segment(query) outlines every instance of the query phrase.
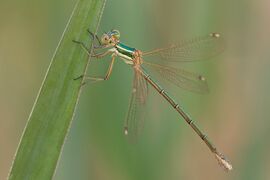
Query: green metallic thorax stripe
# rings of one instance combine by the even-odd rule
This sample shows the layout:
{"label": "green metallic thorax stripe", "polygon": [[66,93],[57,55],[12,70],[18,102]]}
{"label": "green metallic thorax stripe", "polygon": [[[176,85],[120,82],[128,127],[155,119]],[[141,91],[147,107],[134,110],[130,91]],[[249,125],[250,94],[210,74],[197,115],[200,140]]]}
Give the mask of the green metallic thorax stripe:
{"label": "green metallic thorax stripe", "polygon": [[115,47],[119,53],[123,54],[131,58],[134,58],[134,53],[136,50],[136,49],[123,44],[124,43],[120,43],[119,41],[119,43],[115,45]]}

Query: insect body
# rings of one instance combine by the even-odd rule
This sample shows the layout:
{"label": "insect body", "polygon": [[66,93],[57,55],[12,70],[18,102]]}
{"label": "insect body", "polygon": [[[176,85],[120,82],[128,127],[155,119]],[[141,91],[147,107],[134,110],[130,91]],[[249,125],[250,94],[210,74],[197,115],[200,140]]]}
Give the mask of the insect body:
{"label": "insect body", "polygon": [[[191,118],[166,90],[158,84],[150,74],[146,71],[145,67],[157,72],[163,79],[176,85],[177,86],[187,90],[200,93],[207,92],[208,88],[204,77],[178,68],[167,66],[161,63],[153,63],[143,60],[144,57],[157,54],[160,55],[165,63],[171,62],[192,61],[206,59],[210,58],[220,53],[223,48],[220,38],[220,34],[216,33],[212,33],[206,36],[197,38],[164,48],[155,49],[151,51],[145,52],[130,47],[120,42],[120,32],[117,30],[112,30],[103,34],[100,39],[95,35],[89,31],[93,39],[98,39],[99,45],[94,47],[94,51],[92,55],[83,43],[78,41],[73,41],[81,45],[88,54],[93,57],[100,58],[110,54],[112,58],[111,62],[105,77],[98,78],[96,77],[86,77],[84,78],[97,81],[102,80],[107,80],[110,76],[115,59],[115,57],[120,57],[124,62],[132,67],[134,71],[133,87],[127,117],[125,121],[124,128],[125,135],[132,139],[136,138],[141,129],[144,118],[144,113],[145,105],[148,93],[148,85],[150,84],[182,117],[206,144],[221,165],[227,170],[231,170],[232,166],[210,141],[207,136],[203,133]],[[98,54],[95,50],[106,50],[103,52]]]}

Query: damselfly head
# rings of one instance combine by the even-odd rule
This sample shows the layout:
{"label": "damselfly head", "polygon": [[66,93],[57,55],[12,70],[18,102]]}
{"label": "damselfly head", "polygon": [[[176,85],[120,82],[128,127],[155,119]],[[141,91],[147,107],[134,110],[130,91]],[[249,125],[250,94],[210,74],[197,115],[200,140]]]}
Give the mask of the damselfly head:
{"label": "damselfly head", "polygon": [[119,42],[120,36],[120,32],[117,30],[112,30],[108,32],[103,34],[101,38],[101,43],[104,45],[113,45]]}

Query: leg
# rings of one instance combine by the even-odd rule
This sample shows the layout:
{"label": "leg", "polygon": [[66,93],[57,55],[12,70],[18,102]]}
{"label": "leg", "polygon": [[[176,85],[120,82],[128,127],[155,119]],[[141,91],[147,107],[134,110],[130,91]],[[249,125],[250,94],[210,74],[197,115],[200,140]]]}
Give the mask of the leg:
{"label": "leg", "polygon": [[[93,41],[96,39],[98,40],[99,46],[94,45],[94,49],[103,49],[107,47],[102,46],[100,41],[97,35],[94,35],[89,29],[87,30],[88,32],[91,36]],[[78,44],[86,51],[88,55],[90,55],[90,51],[84,43],[79,41],[73,40],[72,40],[73,42]]]}
{"label": "leg", "polygon": [[94,49],[103,49],[107,47],[103,45],[102,45],[101,41],[97,35],[92,32],[88,29],[87,31],[90,35],[91,36],[93,41],[95,41],[96,38],[98,42],[98,46],[94,45]]}
{"label": "leg", "polygon": [[100,58],[104,58],[102,57],[109,55],[107,54],[114,53],[112,51],[108,50],[102,53],[90,55],[92,56],[90,57],[94,57],[99,59]]}
{"label": "leg", "polygon": [[[89,79],[91,82],[91,80],[95,82],[99,81],[108,80],[109,76],[110,77],[114,63],[115,59],[115,57],[113,54],[111,61],[111,62],[108,69],[106,74],[105,77],[93,77],[87,76],[85,77],[86,81],[81,84],[84,85],[85,85]],[[74,80],[84,77],[82,76],[79,77],[75,79]]]}
{"label": "leg", "polygon": [[87,32],[91,35],[93,42],[96,38],[97,39],[100,46],[102,45],[100,40],[98,36],[97,35],[93,33],[88,29]]}
{"label": "leg", "polygon": [[[74,40],[72,40],[73,42],[79,44],[90,57],[90,53],[86,45],[82,42]],[[112,52],[108,51],[110,50],[106,51],[103,53],[91,55],[91,57],[101,58],[109,54],[110,53]]]}
{"label": "leg", "polygon": [[73,40],[72,39],[73,42],[79,44],[86,52],[90,57],[90,53],[88,49],[84,43],[79,41]]}
{"label": "leg", "polygon": [[[112,51],[108,50],[102,53],[96,54],[91,55],[90,53],[85,44],[79,41],[77,41],[73,40],[73,42],[78,44],[86,51],[89,56],[94,57],[98,59],[103,57],[111,53],[113,53]],[[112,65],[114,61],[115,57],[115,55],[113,55],[113,58],[109,69],[112,69]],[[83,77],[83,75],[81,75],[77,77],[72,80],[77,80]],[[106,76],[106,80],[110,74],[110,71],[108,76],[107,74]],[[101,78],[97,78],[95,79],[99,79]]]}

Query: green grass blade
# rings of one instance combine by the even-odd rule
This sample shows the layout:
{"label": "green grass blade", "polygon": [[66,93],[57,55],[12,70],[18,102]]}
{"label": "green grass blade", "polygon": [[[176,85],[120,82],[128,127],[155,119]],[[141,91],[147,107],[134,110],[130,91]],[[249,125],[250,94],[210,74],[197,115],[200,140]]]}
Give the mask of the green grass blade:
{"label": "green grass blade", "polygon": [[66,136],[73,117],[74,112],[80,93],[82,79],[74,81],[73,79],[85,73],[88,65],[88,56],[79,46],[72,42],[72,39],[87,42],[87,44],[91,44],[86,30],[89,28],[93,31],[97,31],[99,23],[106,0],[78,0],[72,14],[61,40],[50,65],[38,96],[34,105],[19,145],[8,179],[12,180],[15,179],[23,180],[36,179],[52,179],[56,168],[57,164],[64,142]]}

